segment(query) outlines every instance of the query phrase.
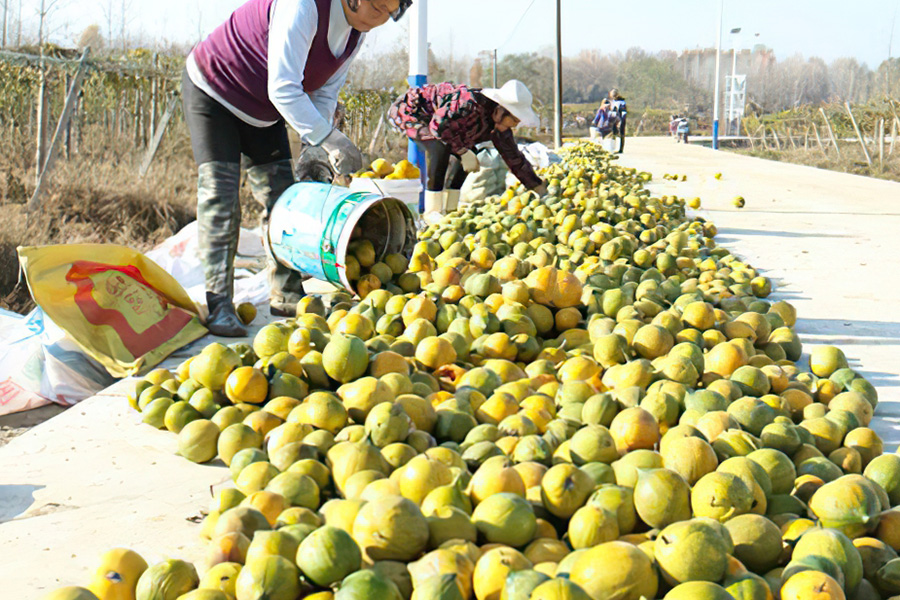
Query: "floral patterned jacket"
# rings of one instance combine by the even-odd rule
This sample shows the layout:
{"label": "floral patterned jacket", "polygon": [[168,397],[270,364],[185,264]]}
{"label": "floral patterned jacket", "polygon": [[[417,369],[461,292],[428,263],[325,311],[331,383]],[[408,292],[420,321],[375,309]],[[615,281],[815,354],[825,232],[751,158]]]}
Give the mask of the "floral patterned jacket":
{"label": "floral patterned jacket", "polygon": [[511,171],[527,188],[532,189],[540,185],[541,181],[528,161],[518,148],[511,130],[502,132],[496,131],[492,115],[497,104],[481,94],[480,90],[450,83],[437,83],[409,89],[393,103],[389,111],[389,118],[393,125],[414,141],[439,140],[447,145],[454,154],[459,155],[480,143],[491,141]]}

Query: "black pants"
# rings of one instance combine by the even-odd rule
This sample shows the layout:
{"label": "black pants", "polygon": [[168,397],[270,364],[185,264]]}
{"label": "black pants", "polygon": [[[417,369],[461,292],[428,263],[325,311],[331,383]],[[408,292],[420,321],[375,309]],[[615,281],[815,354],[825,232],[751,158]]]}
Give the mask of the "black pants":
{"label": "black pants", "polygon": [[193,84],[185,69],[182,80],[182,95],[185,119],[189,129],[194,157],[197,165],[209,162],[223,162],[240,163],[242,153],[254,166],[291,159],[291,151],[285,124],[283,120],[269,127],[255,127],[244,122],[229,111],[218,102]]}
{"label": "black pants", "polygon": [[467,175],[463,168],[458,157],[452,153],[446,144],[438,140],[415,141],[426,157],[427,167],[427,175],[426,190],[431,191],[441,191],[445,189],[456,190],[461,189]]}
{"label": "black pants", "polygon": [[622,117],[613,127],[613,137],[617,136],[620,137],[620,143],[618,152],[622,153],[624,149],[625,139],[626,117]]}

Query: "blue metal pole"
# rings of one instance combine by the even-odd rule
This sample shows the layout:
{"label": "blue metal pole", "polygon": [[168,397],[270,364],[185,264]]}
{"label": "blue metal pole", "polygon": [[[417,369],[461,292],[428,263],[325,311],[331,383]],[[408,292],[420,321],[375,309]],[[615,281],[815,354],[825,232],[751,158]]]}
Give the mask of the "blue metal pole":
{"label": "blue metal pole", "polygon": [[[409,138],[408,145],[407,160],[420,169],[420,180],[424,190],[425,188],[427,178],[426,171],[426,158],[425,154],[417,144]],[[427,84],[427,75],[409,75],[408,82],[411,87],[418,87]],[[424,214],[424,191],[419,196],[419,214]]]}

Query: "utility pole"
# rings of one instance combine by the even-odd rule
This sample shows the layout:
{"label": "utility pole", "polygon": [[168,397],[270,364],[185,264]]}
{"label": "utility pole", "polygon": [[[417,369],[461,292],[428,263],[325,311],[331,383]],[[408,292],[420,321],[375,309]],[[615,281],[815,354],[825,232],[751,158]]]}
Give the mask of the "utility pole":
{"label": "utility pole", "polygon": [[497,59],[497,49],[494,49],[492,55],[492,63],[493,83],[493,87],[496,88],[498,87]]}
{"label": "utility pole", "polygon": [[554,95],[555,99],[554,136],[555,149],[559,149],[562,145],[562,46],[561,23],[561,0],[556,0],[556,41]]}
{"label": "utility pole", "polygon": [[720,0],[719,20],[718,27],[716,49],[715,74],[714,95],[714,108],[712,138],[712,148],[716,150],[719,149],[718,137],[719,133],[720,73],[721,44],[724,7],[724,0]]}
{"label": "utility pole", "polygon": [[[732,131],[732,123],[735,119],[734,110],[734,104],[736,93],[735,85],[736,81],[736,54],[738,42],[738,37],[733,37],[733,59],[731,80],[729,101],[728,124],[726,131],[731,135],[735,135],[740,132]],[[742,28],[736,28],[731,30],[731,34],[737,36],[740,32]]]}

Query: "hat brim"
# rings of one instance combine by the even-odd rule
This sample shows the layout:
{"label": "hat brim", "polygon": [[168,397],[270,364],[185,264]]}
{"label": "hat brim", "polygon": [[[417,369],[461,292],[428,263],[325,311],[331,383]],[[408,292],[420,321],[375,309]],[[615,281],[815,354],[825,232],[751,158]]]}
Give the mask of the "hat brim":
{"label": "hat brim", "polygon": [[522,127],[533,128],[538,127],[540,122],[539,118],[532,108],[523,104],[506,102],[502,97],[499,89],[494,88],[482,89],[482,94],[507,110],[520,121],[518,126]]}

